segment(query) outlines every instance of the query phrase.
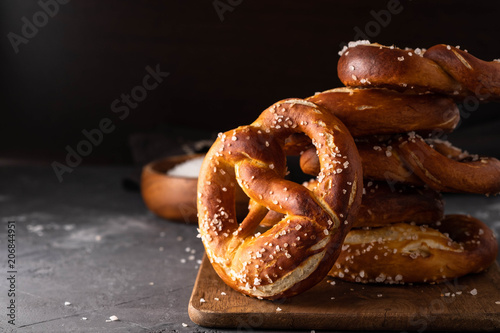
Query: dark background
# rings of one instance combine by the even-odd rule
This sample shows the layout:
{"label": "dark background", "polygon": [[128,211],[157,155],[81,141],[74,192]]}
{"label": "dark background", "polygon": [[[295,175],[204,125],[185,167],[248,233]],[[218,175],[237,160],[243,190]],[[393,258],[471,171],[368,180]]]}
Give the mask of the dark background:
{"label": "dark background", "polygon": [[[35,1],[1,0],[1,69],[2,93],[0,101],[0,158],[4,161],[24,161],[50,164],[54,159],[64,163],[67,146],[75,147],[84,137],[81,130],[97,128],[102,118],[110,118],[116,126],[82,163],[144,163],[151,155],[137,155],[137,150],[176,152],[192,140],[212,138],[215,133],[252,122],[264,108],[282,98],[311,96],[314,92],[342,86],[335,73],[340,44],[354,39],[356,26],[363,32],[369,22],[376,22],[371,11],[379,12],[386,9],[388,1],[219,1],[230,5],[231,9],[224,12],[222,21],[214,6],[214,1],[118,1],[74,0],[59,6],[59,10],[27,44],[20,44],[17,55],[6,35],[11,32],[21,35],[24,16],[33,23],[33,17],[42,7]],[[459,45],[480,59],[489,60],[500,58],[498,2],[415,1],[401,2],[403,10],[377,31],[371,31],[371,41],[389,45],[427,48],[438,43]],[[500,157],[500,112],[498,104],[486,104],[471,112],[451,137],[454,143],[473,152]],[[154,67],[159,64],[161,70],[171,74],[122,120],[111,109],[111,103],[142,83],[146,66]],[[131,144],[137,149],[133,154]]]}

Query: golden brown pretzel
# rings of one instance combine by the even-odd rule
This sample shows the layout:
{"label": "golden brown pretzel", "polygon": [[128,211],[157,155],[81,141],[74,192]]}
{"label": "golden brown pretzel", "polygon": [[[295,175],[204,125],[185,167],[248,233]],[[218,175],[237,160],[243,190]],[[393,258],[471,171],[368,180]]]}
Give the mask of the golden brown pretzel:
{"label": "golden brown pretzel", "polygon": [[[412,222],[418,224],[428,223],[428,221],[440,221],[444,216],[444,204],[440,193],[430,189],[398,185],[391,187],[386,182],[381,182],[365,181],[361,205],[358,212],[356,219],[353,220],[352,227],[354,228],[383,226],[391,223]],[[269,212],[259,225],[269,227],[274,225],[282,219],[285,215],[275,212]],[[317,180],[312,180],[303,185],[313,190],[317,183]]]}
{"label": "golden brown pretzel", "polygon": [[[450,98],[432,94],[424,95],[419,95],[412,93],[403,93],[386,89],[358,89],[346,87],[332,89],[319,93],[306,99],[324,108],[340,119],[347,126],[352,136],[359,137],[373,135],[395,134],[413,131],[424,134],[431,133],[445,133],[453,131],[460,120],[460,113],[454,101]],[[310,140],[304,134],[295,134],[287,138],[286,152],[291,155],[297,155],[310,146]]]}
{"label": "golden brown pretzel", "polygon": [[363,190],[362,203],[356,219],[353,223],[353,228],[383,226],[388,224],[406,222],[412,222],[418,224],[428,223],[428,221],[440,221],[444,216],[444,204],[440,193],[431,189],[397,185],[392,187],[384,182],[378,182],[366,181]]}
{"label": "golden brown pretzel", "polygon": [[477,219],[464,215],[448,215],[441,221],[432,223],[428,226],[417,226],[403,223],[367,230],[353,229],[347,236],[343,246],[341,255],[329,274],[348,281],[367,283],[399,283],[420,282],[435,283],[473,273],[481,272],[490,266],[495,260],[498,249],[498,245],[493,233],[486,225]]}
{"label": "golden brown pretzel", "polygon": [[435,92],[457,97],[462,97],[474,95],[483,101],[500,99],[500,62],[496,61],[487,62],[479,59],[460,49],[446,45],[436,45],[427,50],[413,49],[400,49],[393,46],[389,47],[378,44],[360,44],[354,43],[351,47],[347,48],[340,58],[337,69],[340,80],[347,86],[358,87],[383,87],[402,91],[411,90],[421,93]]}
{"label": "golden brown pretzel", "polygon": [[[452,192],[476,193],[489,195],[500,193],[500,161],[495,158],[471,155],[440,141],[433,141],[434,149],[420,136],[411,132],[404,135],[399,136],[388,143],[358,142],[357,146],[362,160],[364,177],[371,179],[388,181],[392,183],[399,182],[416,185],[426,185],[438,191]],[[302,154],[300,162],[304,172],[315,175],[317,171],[318,160],[313,155],[314,148],[310,148]]]}
{"label": "golden brown pretzel", "polygon": [[359,136],[402,133],[416,131],[421,133],[439,130],[443,132],[450,132],[454,130],[460,119],[459,109],[451,98],[430,94],[426,95],[406,94],[391,90],[383,89],[359,89],[344,87],[330,90],[315,94],[307,99],[331,112],[345,124],[353,136]]}
{"label": "golden brown pretzel", "polygon": [[[207,255],[215,270],[225,283],[244,294],[259,298],[274,299],[295,295],[311,287],[323,279],[335,262],[344,238],[350,228],[350,221],[354,218],[361,202],[362,175],[361,164],[354,141],[347,129],[338,119],[313,103],[300,99],[288,99],[276,103],[264,111],[254,123],[220,134],[204,159],[198,182],[198,208],[200,233]],[[286,172],[285,154],[283,148],[286,138],[295,133],[304,133],[311,138],[321,157],[321,169],[318,179],[319,185],[316,191],[312,191],[301,185],[284,179]],[[234,205],[234,193],[237,182],[251,199],[249,214],[240,224],[236,219]],[[255,231],[269,210],[287,215],[270,229],[260,234]]]}

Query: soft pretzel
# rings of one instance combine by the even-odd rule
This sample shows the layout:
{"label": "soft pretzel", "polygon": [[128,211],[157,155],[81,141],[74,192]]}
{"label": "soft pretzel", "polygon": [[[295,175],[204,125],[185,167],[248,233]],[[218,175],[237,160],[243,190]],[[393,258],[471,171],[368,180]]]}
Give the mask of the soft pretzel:
{"label": "soft pretzel", "polygon": [[315,94],[307,99],[331,112],[341,120],[347,127],[352,135],[356,137],[360,136],[402,133],[412,131],[416,131],[420,133],[430,133],[434,131],[449,132],[455,129],[460,119],[459,109],[451,98],[431,94],[427,95],[407,94],[385,89],[359,89],[344,87],[330,90]]}
{"label": "soft pretzel", "polygon": [[[384,135],[402,133],[413,131],[424,134],[441,134],[453,131],[460,120],[460,112],[453,99],[433,94],[423,95],[418,95],[414,93],[403,93],[386,89],[359,89],[347,87],[342,87],[321,92],[307,98],[307,100],[319,105],[340,119],[347,126],[352,136],[359,137],[371,135]],[[286,150],[288,154],[297,155],[310,145],[310,140],[305,135],[297,133],[287,138]]]}
{"label": "soft pretzel", "polygon": [[[200,233],[207,255],[215,270],[225,283],[243,293],[257,298],[274,299],[295,295],[313,286],[324,278],[339,255],[342,242],[349,229],[361,202],[362,176],[361,162],[353,139],[344,125],[335,117],[317,105],[301,99],[287,99],[274,104],[263,112],[251,125],[243,126],[219,135],[204,159],[198,182],[198,208]],[[284,179],[286,172],[286,163],[284,149],[285,139],[294,133],[304,133],[311,138],[321,157],[321,164],[317,189],[313,192],[301,185]],[[246,218],[239,224],[236,218],[234,204],[235,186],[239,185],[251,199],[250,209]],[[269,210],[284,214],[284,218],[270,229],[260,234],[255,231]]]}
{"label": "soft pretzel", "polygon": [[448,215],[441,221],[432,223],[428,226],[419,226],[403,223],[365,230],[358,229],[350,231],[345,240],[341,254],[331,271],[329,275],[353,282],[372,283],[403,283],[418,282],[436,283],[462,276],[471,273],[478,273],[488,268],[495,260],[498,249],[498,245],[493,233],[484,223],[470,216],[462,215]]}
{"label": "soft pretzel", "polygon": [[[395,138],[387,143],[358,142],[357,145],[362,161],[364,176],[370,179],[385,180],[391,183],[399,182],[416,185],[427,185],[434,190],[446,192],[456,192],[486,194],[498,194],[500,190],[500,161],[495,158],[471,155],[442,141],[430,141],[436,148],[431,147],[421,136],[412,132]],[[303,171],[313,175],[317,173],[318,159],[312,155],[314,148],[310,148],[302,154],[300,162]]]}
{"label": "soft pretzel", "polygon": [[[386,182],[380,182],[366,181],[364,185],[361,205],[357,215],[352,224],[352,228],[384,226],[393,223],[410,222],[418,224],[424,224],[430,221],[440,221],[444,216],[444,204],[440,193],[431,189],[397,185],[391,188]],[[284,218],[284,215],[279,213],[270,211],[262,221],[260,225],[266,227],[272,226]],[[317,184],[317,180],[312,180],[303,185],[314,191]]]}
{"label": "soft pretzel", "polygon": [[357,216],[353,223],[353,228],[382,226],[393,223],[410,222],[418,224],[428,223],[428,221],[438,221],[444,218],[444,204],[441,193],[431,189],[407,186],[403,186],[399,184],[392,187],[385,182],[378,182],[366,181],[363,190],[362,203]]}
{"label": "soft pretzel", "polygon": [[346,86],[359,87],[382,87],[402,91],[411,90],[421,93],[434,92],[462,98],[466,96],[476,96],[481,101],[500,100],[500,62],[496,61],[487,62],[479,59],[458,48],[447,45],[436,45],[427,50],[415,49],[400,49],[393,46],[389,47],[374,43],[354,43],[343,52],[339,60],[337,69],[339,78]]}

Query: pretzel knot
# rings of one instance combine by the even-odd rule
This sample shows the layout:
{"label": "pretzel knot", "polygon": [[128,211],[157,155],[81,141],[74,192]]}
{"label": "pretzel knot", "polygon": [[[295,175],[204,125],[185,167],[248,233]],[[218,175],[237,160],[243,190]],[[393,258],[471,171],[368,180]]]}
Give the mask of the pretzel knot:
{"label": "pretzel knot", "polygon": [[435,92],[462,98],[469,96],[475,96],[481,101],[500,101],[500,61],[483,61],[456,47],[441,44],[433,46],[427,50],[417,49],[400,49],[393,46],[389,47],[364,41],[353,44],[344,51],[338,63],[338,74],[340,79],[346,86],[357,87],[383,87],[401,91],[412,90],[419,93]]}
{"label": "pretzel knot", "polygon": [[[254,123],[220,134],[206,156],[200,172],[198,184],[198,209],[200,234],[208,257],[215,270],[225,283],[234,289],[250,296],[268,299],[275,299],[296,295],[321,281],[335,262],[340,252],[342,243],[351,226],[349,222],[354,218],[361,203],[362,175],[361,162],[353,139],[345,126],[334,116],[313,103],[300,99],[287,99],[274,104],[263,112]],[[312,140],[320,160],[320,171],[317,177],[318,186],[313,190],[285,179],[287,171],[284,148],[287,138],[294,133],[304,133]],[[249,213],[240,224],[236,219],[234,199],[235,189],[238,184],[250,198]],[[283,219],[267,230],[259,225],[268,212],[276,212],[284,215]]]}
{"label": "pretzel knot", "polygon": [[498,246],[493,232],[481,221],[470,216],[454,214],[446,216],[442,221],[433,222],[426,226],[419,226],[402,223],[390,225],[380,228],[364,230],[359,229],[351,231],[346,237],[341,254],[331,271],[330,275],[354,282],[373,283],[371,282],[396,283],[424,282],[431,283],[436,283],[485,270],[495,262]]}
{"label": "pretzel knot", "polygon": [[[393,137],[390,144],[382,143],[358,142],[357,147],[362,159],[363,172],[366,178],[377,180],[385,180],[392,183],[400,182],[419,186],[426,185],[435,190],[448,192],[475,193],[489,195],[496,195],[500,193],[500,161],[495,158],[470,155],[453,146],[448,141],[429,140],[432,145],[428,144],[422,137],[412,132],[406,134]],[[306,173],[313,175],[319,171],[319,161],[310,148],[303,153],[300,160],[302,170]]]}

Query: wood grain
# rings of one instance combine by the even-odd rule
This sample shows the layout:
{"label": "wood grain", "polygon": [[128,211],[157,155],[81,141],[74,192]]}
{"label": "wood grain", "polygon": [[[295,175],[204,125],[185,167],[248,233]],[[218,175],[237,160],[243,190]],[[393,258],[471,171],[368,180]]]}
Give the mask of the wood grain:
{"label": "wood grain", "polygon": [[468,276],[438,285],[366,285],[344,282],[329,277],[309,291],[290,299],[270,302],[247,297],[233,290],[222,282],[205,256],[202,262],[189,304],[189,314],[192,321],[199,325],[209,327],[228,327],[242,329],[256,328],[263,329],[285,329],[384,330],[410,330],[414,331],[433,330],[462,331],[500,331],[500,304],[496,304],[500,299],[500,270],[497,262],[487,272]]}

